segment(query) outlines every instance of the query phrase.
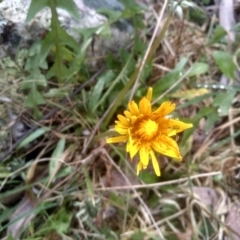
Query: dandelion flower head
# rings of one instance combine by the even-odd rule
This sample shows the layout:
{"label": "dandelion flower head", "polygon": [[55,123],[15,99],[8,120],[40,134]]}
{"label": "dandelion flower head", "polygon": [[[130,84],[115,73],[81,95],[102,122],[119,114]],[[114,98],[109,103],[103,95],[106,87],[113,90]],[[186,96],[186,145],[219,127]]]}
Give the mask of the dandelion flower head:
{"label": "dandelion flower head", "polygon": [[180,132],[192,127],[192,124],[185,123],[175,119],[172,119],[165,117],[175,109],[175,104],[168,101],[161,104],[154,112],[151,105],[152,93],[152,88],[149,88],[146,96],[141,99],[138,106],[134,101],[129,102],[128,109],[124,111],[124,115],[117,115],[118,121],[115,121],[115,131],[120,134],[119,136],[108,138],[106,143],[112,143],[127,142],[126,150],[130,155],[131,160],[138,152],[140,158],[137,167],[137,176],[141,170],[146,168],[151,160],[155,172],[157,176],[160,176],[160,171],[159,164],[156,157],[155,152],[157,152],[166,156],[174,158],[181,161],[182,159],[177,143],[173,137]]}

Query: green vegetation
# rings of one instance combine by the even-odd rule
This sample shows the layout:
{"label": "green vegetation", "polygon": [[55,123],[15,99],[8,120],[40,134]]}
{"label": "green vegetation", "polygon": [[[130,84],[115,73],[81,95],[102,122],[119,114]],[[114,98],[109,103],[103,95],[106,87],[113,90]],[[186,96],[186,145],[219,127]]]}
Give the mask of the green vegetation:
{"label": "green vegetation", "polygon": [[[21,80],[15,83],[23,104],[21,110],[23,116],[32,116],[29,130],[23,139],[14,144],[12,149],[4,153],[0,162],[0,237],[7,240],[20,238],[25,240],[56,239],[129,239],[133,240],[156,239],[213,239],[225,232],[231,236],[233,227],[228,227],[222,216],[227,213],[227,202],[234,202],[239,191],[239,186],[235,178],[239,160],[239,109],[237,99],[240,89],[235,78],[236,71],[239,67],[239,46],[229,46],[226,37],[227,33],[219,26],[211,26],[204,30],[191,16],[195,10],[201,13],[201,22],[210,21],[198,7],[189,2],[161,6],[163,13],[155,18],[145,18],[146,10],[130,1],[124,1],[127,5],[123,13],[106,10],[101,10],[108,18],[108,22],[97,28],[76,30],[80,32],[82,37],[80,44],[61,27],[57,15],[56,7],[61,7],[70,13],[73,18],[79,18],[77,9],[73,1],[47,0],[43,1],[32,1],[27,18],[28,22],[44,7],[50,7],[52,14],[51,29],[41,40],[37,41],[24,54],[25,61],[21,62],[20,67],[14,69],[4,64],[4,71],[10,71]],[[153,107],[157,108],[163,101],[173,101],[177,107],[173,117],[193,123],[194,127],[187,130],[176,139],[183,157],[183,162],[171,160],[164,156],[157,155],[161,168],[161,177],[156,177],[151,165],[136,177],[136,167],[137,159],[131,162],[123,144],[111,145],[106,144],[106,138],[111,136],[116,116],[125,110],[130,99],[138,102],[146,93],[149,86],[153,87]],[[91,50],[96,37],[110,39],[112,25],[121,18],[131,18],[134,26],[133,38],[130,44],[101,56]],[[231,81],[224,89],[219,82],[222,73]],[[154,36],[153,27],[158,30]]]}

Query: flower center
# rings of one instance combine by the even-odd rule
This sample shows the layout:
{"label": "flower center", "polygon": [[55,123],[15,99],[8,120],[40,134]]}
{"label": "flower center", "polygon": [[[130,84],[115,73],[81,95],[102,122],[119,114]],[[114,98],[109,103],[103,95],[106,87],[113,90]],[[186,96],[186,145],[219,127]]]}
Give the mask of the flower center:
{"label": "flower center", "polygon": [[158,124],[154,121],[149,119],[147,120],[142,121],[139,125],[139,127],[136,132],[139,138],[143,139],[144,140],[149,140],[154,137],[158,130]]}

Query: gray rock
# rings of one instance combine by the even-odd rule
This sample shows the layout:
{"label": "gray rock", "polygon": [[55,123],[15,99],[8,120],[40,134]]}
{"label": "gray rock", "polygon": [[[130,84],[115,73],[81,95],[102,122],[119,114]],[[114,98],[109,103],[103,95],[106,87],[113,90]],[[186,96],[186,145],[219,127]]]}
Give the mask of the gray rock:
{"label": "gray rock", "polygon": [[[9,56],[14,56],[19,49],[28,48],[33,42],[42,37],[47,30],[49,30],[51,19],[51,12],[49,8],[42,9],[29,24],[25,22],[31,0],[3,0],[0,4],[0,59]],[[75,30],[77,29],[90,28],[98,26],[105,23],[107,20],[106,16],[101,15],[96,12],[96,10],[104,8],[116,11],[124,11],[124,6],[119,0],[74,0],[80,15],[80,20],[73,19],[68,12],[62,9],[57,9],[61,25],[70,35],[74,37],[76,41],[80,42],[81,36],[79,32]],[[99,39],[102,46],[99,50],[94,48],[96,55],[100,49],[100,56],[106,51],[111,51],[125,45],[130,38],[130,36],[133,31],[133,27],[131,21],[126,19],[121,19],[113,25],[112,39],[108,40],[104,39]]]}

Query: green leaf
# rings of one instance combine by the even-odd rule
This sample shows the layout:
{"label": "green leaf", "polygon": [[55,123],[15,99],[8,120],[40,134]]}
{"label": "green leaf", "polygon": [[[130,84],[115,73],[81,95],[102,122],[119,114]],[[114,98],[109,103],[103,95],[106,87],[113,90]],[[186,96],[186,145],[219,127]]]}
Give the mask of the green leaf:
{"label": "green leaf", "polygon": [[53,30],[47,34],[47,35],[43,41],[41,51],[39,62],[44,62],[48,54],[54,45],[65,45],[70,47],[77,51],[78,51],[79,47],[79,44],[69,35],[68,35],[66,31],[59,26],[58,28]]}
{"label": "green leaf", "polygon": [[173,71],[166,74],[163,78],[158,80],[156,86],[155,84],[153,95],[154,95],[153,97],[154,99],[157,94],[157,96],[162,93],[173,85],[181,76],[182,71],[177,71],[173,70]]}
{"label": "green leaf", "polygon": [[[75,3],[73,0],[56,0],[56,3],[57,7],[64,9],[74,18],[77,20],[79,20],[79,12]],[[50,0],[48,1],[52,1],[54,0]]]}
{"label": "green leaf", "polygon": [[33,86],[26,100],[25,101],[24,106],[26,107],[33,108],[34,112],[34,114],[33,114],[35,119],[38,118],[40,118],[42,116],[41,112],[38,107],[38,105],[40,105],[45,104],[45,100],[41,94],[37,89],[36,86]]}
{"label": "green leaf", "polygon": [[21,85],[21,90],[28,89],[30,89],[34,86],[32,85],[36,86],[40,86],[45,87],[47,86],[47,82],[45,76],[38,70],[40,69],[34,69],[36,70],[32,70],[32,73],[24,79],[23,83]]}
{"label": "green leaf", "polygon": [[125,18],[129,18],[134,16],[134,15],[143,13],[146,8],[144,8],[138,4],[134,1],[125,0],[121,0],[121,1],[125,6],[125,8],[122,14],[122,17]]}
{"label": "green leaf", "polygon": [[31,0],[31,2],[30,6],[28,10],[27,16],[25,21],[28,22],[29,22],[33,19],[36,14],[44,8],[49,6],[49,0]]}
{"label": "green leaf", "polygon": [[23,147],[37,139],[39,137],[43,135],[51,129],[48,128],[39,128],[27,137],[19,144],[18,149],[19,149]]}
{"label": "green leaf", "polygon": [[64,65],[63,61],[59,60],[61,61],[55,61],[55,62],[51,68],[49,70],[46,75],[47,79],[49,79],[53,77],[58,75],[59,71],[61,74],[61,79],[65,79],[69,77],[71,74],[71,70],[66,67],[66,65]]}
{"label": "green leaf", "polygon": [[188,59],[189,58],[185,57],[181,59],[177,64],[174,70],[179,71],[179,70],[183,70],[183,69],[186,65],[188,61]]}
{"label": "green leaf", "polygon": [[[76,52],[80,51],[79,50],[79,44],[59,26],[58,22],[53,26],[55,26],[52,30],[46,37],[43,41],[42,45],[41,52],[39,55],[39,63],[43,62],[46,58],[51,49],[53,49],[54,54],[55,56],[54,60],[54,64],[48,73],[47,76],[48,79],[52,77],[56,76],[59,82],[63,82],[64,78],[65,79],[71,74],[70,69],[68,69],[64,63],[66,61],[65,56],[66,58],[66,50],[65,46],[68,46]],[[55,49],[52,48],[56,46]]]}
{"label": "green leaf", "polygon": [[211,107],[204,107],[200,109],[200,110],[196,115],[193,120],[193,122],[197,123],[201,118],[207,116],[212,112],[213,108]]}
{"label": "green leaf", "polygon": [[79,20],[79,13],[77,7],[74,2],[73,0],[36,0],[32,0],[30,5],[26,19],[26,23],[27,22],[31,21],[38,12],[40,12],[43,8],[47,7],[51,8],[52,6],[56,8],[58,7],[64,9],[69,12],[70,15],[77,20]]}
{"label": "green leaf", "polygon": [[105,74],[100,77],[95,86],[92,92],[89,103],[89,107],[90,111],[94,112],[96,110],[96,106],[97,106],[102,94],[102,92],[104,88],[105,82],[109,79],[109,73],[111,78],[111,72],[106,72]]}
{"label": "green leaf", "polygon": [[33,89],[28,96],[26,100],[24,105],[26,106],[24,107],[28,107],[32,108],[37,105],[45,104],[45,101],[43,97],[39,91],[35,89]]}
{"label": "green leaf", "polygon": [[58,212],[49,218],[51,218],[49,222],[48,222],[50,227],[55,230],[58,234],[62,235],[67,233],[69,229],[73,215],[73,213],[66,209],[62,207]]}
{"label": "green leaf", "polygon": [[221,51],[216,51],[213,53],[213,57],[215,61],[222,73],[226,75],[229,79],[233,79],[235,78],[234,73],[237,68],[233,60],[233,56],[229,53]]}
{"label": "green leaf", "polygon": [[11,173],[10,169],[9,169],[5,166],[0,165],[0,179],[3,179],[9,176],[10,178]]}
{"label": "green leaf", "polygon": [[216,108],[213,108],[211,112],[207,115],[206,131],[206,133],[210,133],[209,132],[216,122],[219,120],[219,116],[218,112]]}
{"label": "green leaf", "polygon": [[227,32],[222,26],[218,25],[215,29],[212,39],[211,39],[209,44],[210,44],[221,41],[227,34]]}
{"label": "green leaf", "polygon": [[[210,236],[215,234],[215,227],[213,227],[213,223],[211,219],[210,221],[207,217],[204,222],[200,222],[202,223],[198,225],[199,234],[201,234],[203,236]],[[234,239],[231,237],[229,237],[229,239]]]}
{"label": "green leaf", "polygon": [[176,109],[177,110],[188,107],[189,106],[196,104],[208,98],[213,96],[213,93],[208,93],[210,94],[206,94],[201,96],[194,96],[196,97],[192,99],[183,103],[182,104],[177,106]]}
{"label": "green leaf", "polygon": [[68,95],[68,91],[66,89],[56,88],[50,88],[52,89],[48,89],[50,90],[42,95],[46,98],[62,98],[67,96]]}
{"label": "green leaf", "polygon": [[59,159],[63,153],[65,148],[66,139],[63,139],[63,138],[58,141],[57,145],[52,154],[51,159],[49,166],[49,170],[50,176],[53,176],[54,173],[57,165],[58,165],[59,161]]}
{"label": "green leaf", "polygon": [[[146,26],[144,22],[144,19],[140,13],[139,15],[135,15],[133,18],[134,25],[135,29],[144,29]],[[124,17],[124,12],[122,16]],[[135,31],[136,33],[137,35],[137,31]]]}
{"label": "green leaf", "polygon": [[184,67],[186,64],[188,59],[187,58],[183,58],[176,66],[172,71],[168,73],[161,79],[160,78],[158,82],[157,80],[157,83],[154,88],[154,97],[152,98],[155,98],[155,95],[158,95],[162,93],[169,88],[181,77],[184,72]]}
{"label": "green leaf", "polygon": [[92,181],[90,177],[89,178],[89,174],[85,166],[83,166],[82,170],[83,170],[85,182],[87,187],[88,193],[91,197],[94,197],[94,189]]}
{"label": "green leaf", "polygon": [[142,232],[141,230],[138,230],[134,231],[135,232],[131,235],[130,239],[133,240],[144,240],[146,236],[146,232]]}
{"label": "green leaf", "polygon": [[45,61],[41,63],[39,61],[39,54],[41,51],[42,42],[41,40],[37,40],[30,48],[28,53],[28,57],[27,57],[25,66],[24,67],[25,71],[31,72],[31,71],[39,68],[46,69],[47,69],[48,66],[46,61]]}
{"label": "green leaf", "polygon": [[207,72],[209,68],[208,64],[199,62],[195,63],[194,63],[192,67],[192,69],[188,75],[189,77],[193,76],[197,76],[203,74]]}
{"label": "green leaf", "polygon": [[175,202],[165,202],[167,203],[163,203],[161,207],[162,207],[161,209],[161,213],[164,218],[167,217],[169,217],[173,215],[174,213],[179,211],[178,204]]}
{"label": "green leaf", "polygon": [[[208,116],[213,110],[213,108],[211,107],[203,107],[196,115],[192,120],[191,118],[191,123],[195,126],[197,126],[199,122],[201,119],[202,118]],[[181,139],[180,148],[184,148],[184,146],[189,138],[194,132],[195,131],[195,127],[188,129],[185,131],[184,132]]]}
{"label": "green leaf", "polygon": [[148,184],[157,183],[159,181],[159,177],[157,177],[155,173],[151,173],[148,171],[141,171],[139,175],[139,177],[144,183]]}
{"label": "green leaf", "polygon": [[112,11],[114,10],[100,8],[100,9],[97,10],[97,13],[104,15],[106,15],[108,17],[108,21],[111,23],[117,22],[116,21],[121,17],[122,13],[119,11]]}
{"label": "green leaf", "polygon": [[235,95],[236,95],[236,91],[232,90],[231,91],[227,91],[223,93],[218,93],[215,98],[213,102],[213,105],[220,108],[222,116],[223,115],[227,115],[232,103],[232,101]]}

